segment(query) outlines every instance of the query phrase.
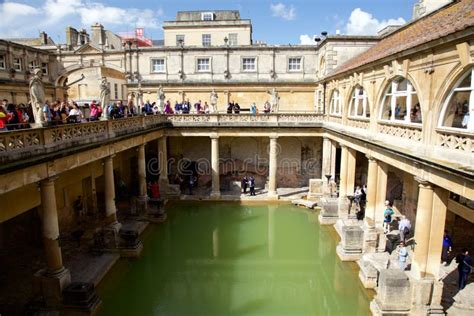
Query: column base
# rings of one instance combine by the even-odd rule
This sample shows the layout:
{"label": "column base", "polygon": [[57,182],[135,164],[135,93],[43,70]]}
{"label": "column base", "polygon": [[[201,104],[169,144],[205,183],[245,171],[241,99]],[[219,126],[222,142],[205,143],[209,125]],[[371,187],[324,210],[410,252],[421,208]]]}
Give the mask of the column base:
{"label": "column base", "polygon": [[101,307],[102,303],[95,290],[93,283],[75,282],[70,284],[64,289],[63,294],[63,307],[62,311],[69,316],[85,316],[96,315]]}
{"label": "column base", "polygon": [[60,269],[55,271],[50,271],[47,269],[42,269],[35,273],[34,278],[33,284],[34,292],[42,297],[45,303],[47,308],[59,308],[62,303],[62,291],[67,285],[71,283],[71,278],[69,270],[64,267]]}
{"label": "column base", "polygon": [[350,220],[343,221],[344,220],[339,220],[340,225],[342,221],[342,228],[340,226],[341,241],[337,247],[336,251],[339,257],[343,261],[356,261],[360,259],[362,255],[363,239],[363,231],[361,227],[357,223]]}
{"label": "column base", "polygon": [[218,191],[214,191],[210,193],[210,198],[213,199],[220,199],[221,195],[222,194]]}
{"label": "column base", "polygon": [[279,198],[277,191],[268,191],[267,195],[267,199],[272,200],[278,200]]}
{"label": "column base", "polygon": [[141,196],[137,197],[136,202],[136,213],[139,215],[143,215],[147,213],[148,205],[148,198],[145,194],[145,196]]}
{"label": "column base", "polygon": [[332,225],[336,224],[336,223],[339,218],[338,205],[337,198],[321,198],[320,203],[321,210],[318,219],[321,225]]}
{"label": "column base", "polygon": [[377,294],[370,304],[370,310],[374,316],[389,315],[393,316],[396,315],[406,315],[410,314],[411,298],[411,288],[410,281],[406,275],[399,270],[393,269],[384,269],[380,271],[379,285]]}
{"label": "column base", "polygon": [[378,282],[379,272],[380,271],[388,268],[390,258],[389,254],[385,252],[386,253],[369,253],[363,254],[358,263],[360,269],[359,274],[359,278],[361,282],[365,288],[372,289],[376,288]]}

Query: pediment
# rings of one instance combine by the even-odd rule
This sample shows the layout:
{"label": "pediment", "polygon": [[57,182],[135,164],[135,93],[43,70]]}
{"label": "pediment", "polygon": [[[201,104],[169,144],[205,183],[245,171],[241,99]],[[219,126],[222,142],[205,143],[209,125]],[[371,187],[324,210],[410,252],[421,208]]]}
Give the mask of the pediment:
{"label": "pediment", "polygon": [[101,53],[103,52],[101,48],[95,45],[90,43],[86,43],[75,50],[75,53]]}

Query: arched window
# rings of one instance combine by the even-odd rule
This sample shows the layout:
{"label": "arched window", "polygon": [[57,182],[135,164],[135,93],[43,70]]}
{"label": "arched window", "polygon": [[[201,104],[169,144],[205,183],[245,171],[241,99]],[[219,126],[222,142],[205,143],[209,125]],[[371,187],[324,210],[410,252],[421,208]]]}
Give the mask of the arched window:
{"label": "arched window", "polygon": [[382,103],[380,118],[384,120],[397,121],[402,121],[408,123],[422,123],[422,117],[421,108],[417,94],[414,87],[409,80],[402,78],[395,79],[391,82],[386,90]]}
{"label": "arched window", "polygon": [[472,68],[458,81],[446,100],[440,118],[439,126],[443,127],[460,128],[473,132],[474,130],[474,78],[474,68]]}
{"label": "arched window", "polygon": [[353,117],[361,117],[363,118],[370,117],[370,109],[366,92],[362,87],[358,86],[354,90],[351,97],[349,115]]}
{"label": "arched window", "polygon": [[342,115],[342,111],[341,100],[340,95],[338,90],[334,90],[331,97],[330,104],[330,114],[337,115]]}

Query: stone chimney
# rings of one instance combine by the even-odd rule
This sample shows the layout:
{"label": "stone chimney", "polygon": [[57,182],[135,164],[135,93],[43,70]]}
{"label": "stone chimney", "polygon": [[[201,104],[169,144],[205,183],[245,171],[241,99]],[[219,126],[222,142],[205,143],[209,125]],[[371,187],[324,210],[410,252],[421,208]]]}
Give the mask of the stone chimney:
{"label": "stone chimney", "polygon": [[69,50],[70,49],[76,46],[78,41],[78,31],[70,26],[66,28],[66,44]]}
{"label": "stone chimney", "polygon": [[446,5],[453,2],[455,0],[420,0],[414,5],[413,12],[413,20],[420,18],[432,12],[437,10]]}
{"label": "stone chimney", "polygon": [[105,33],[104,28],[101,24],[97,23],[95,23],[95,24],[91,26],[92,36],[91,42],[94,44],[99,45],[105,44]]}
{"label": "stone chimney", "polygon": [[39,36],[41,41],[41,45],[48,45],[48,37],[47,32],[46,34],[43,30],[41,33],[40,31],[40,36]]}

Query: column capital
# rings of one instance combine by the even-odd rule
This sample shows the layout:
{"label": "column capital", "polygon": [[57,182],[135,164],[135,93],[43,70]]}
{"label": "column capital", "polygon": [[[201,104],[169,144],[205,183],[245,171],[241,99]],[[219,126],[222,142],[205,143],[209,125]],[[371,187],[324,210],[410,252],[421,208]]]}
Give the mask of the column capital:
{"label": "column capital", "polygon": [[105,161],[113,160],[113,158],[117,155],[113,154],[108,156],[107,156],[102,159]]}
{"label": "column capital", "polygon": [[208,136],[211,138],[209,139],[219,139],[220,136],[216,134]]}
{"label": "column capital", "polygon": [[40,186],[43,186],[54,185],[54,182],[60,177],[57,175],[53,176],[52,176],[45,179],[41,180],[38,182]]}
{"label": "column capital", "polygon": [[433,187],[432,183],[431,183],[427,180],[417,176],[415,176],[414,179],[418,183],[420,187],[428,188],[432,188]]}
{"label": "column capital", "polygon": [[366,158],[371,162],[377,162],[377,159],[370,153],[366,153]]}
{"label": "column capital", "polygon": [[280,137],[277,135],[271,135],[269,137],[272,141],[272,139],[275,140],[276,140]]}
{"label": "column capital", "polygon": [[343,144],[339,144],[339,146],[342,148],[340,149],[344,148],[347,148],[347,145]]}

